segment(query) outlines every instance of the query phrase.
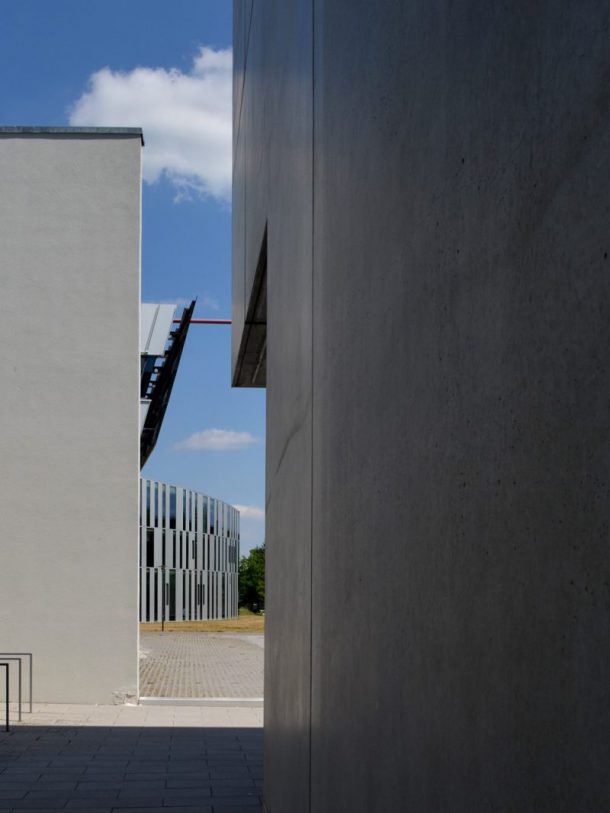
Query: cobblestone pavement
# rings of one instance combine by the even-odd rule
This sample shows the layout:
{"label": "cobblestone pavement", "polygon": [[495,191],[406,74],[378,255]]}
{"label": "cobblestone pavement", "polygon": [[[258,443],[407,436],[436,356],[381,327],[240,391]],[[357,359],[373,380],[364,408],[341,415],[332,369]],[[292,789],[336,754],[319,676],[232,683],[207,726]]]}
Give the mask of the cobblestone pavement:
{"label": "cobblestone pavement", "polygon": [[246,634],[194,632],[143,632],[140,636],[140,696],[145,697],[164,697],[187,698],[198,697],[221,698],[263,698],[263,686],[264,635]]}
{"label": "cobblestone pavement", "polygon": [[11,734],[0,733],[0,811],[21,811],[25,809],[97,813],[131,813],[135,810],[171,813],[259,813],[262,782],[262,709],[118,706],[65,706],[35,705],[33,715],[24,715],[24,724],[14,724]]}

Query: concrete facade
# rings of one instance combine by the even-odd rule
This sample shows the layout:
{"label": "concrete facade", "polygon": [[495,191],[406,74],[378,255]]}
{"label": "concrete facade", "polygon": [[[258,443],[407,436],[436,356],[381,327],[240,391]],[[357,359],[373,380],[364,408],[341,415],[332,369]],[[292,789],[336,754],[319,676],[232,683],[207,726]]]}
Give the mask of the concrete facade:
{"label": "concrete facade", "polygon": [[3,542],[0,560],[0,651],[32,651],[34,658],[34,699],[38,702],[109,703],[137,693],[137,641],[139,417],[140,166],[141,132],[133,130],[3,128],[0,132],[0,265],[3,271],[0,304],[0,368],[4,377],[0,405],[0,512]]}
{"label": "concrete facade", "polygon": [[[610,797],[610,636],[608,555],[610,456],[608,347],[610,343],[610,124],[608,98],[610,9],[598,0],[527,3],[300,0],[237,0],[234,5],[234,383],[251,386],[259,362],[267,381],[267,584],[266,593],[265,802],[268,813],[443,811],[603,811]],[[265,341],[250,342],[251,325],[265,325]],[[261,289],[265,291],[266,313],[253,317]]]}

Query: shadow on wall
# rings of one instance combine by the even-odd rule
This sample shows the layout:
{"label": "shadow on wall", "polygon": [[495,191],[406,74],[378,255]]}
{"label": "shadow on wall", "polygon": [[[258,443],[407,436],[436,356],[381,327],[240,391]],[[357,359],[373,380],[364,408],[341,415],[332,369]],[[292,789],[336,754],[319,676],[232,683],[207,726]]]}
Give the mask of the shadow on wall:
{"label": "shadow on wall", "polygon": [[34,808],[45,811],[86,809],[100,813],[132,812],[138,809],[206,813],[227,813],[238,810],[260,811],[262,791],[262,729],[243,728],[62,726],[18,726],[9,734],[0,734],[0,811]]}

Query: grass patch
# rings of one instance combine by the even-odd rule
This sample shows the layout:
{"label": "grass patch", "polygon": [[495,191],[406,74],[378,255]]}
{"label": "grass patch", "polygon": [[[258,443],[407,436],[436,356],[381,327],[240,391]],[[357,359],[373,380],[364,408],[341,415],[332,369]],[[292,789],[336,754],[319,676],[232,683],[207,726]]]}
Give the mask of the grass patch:
{"label": "grass patch", "polygon": [[[244,608],[240,608],[239,618],[232,619],[189,621],[174,622],[176,621],[165,621],[165,631],[182,632],[211,632],[218,633],[227,632],[250,633],[264,633],[264,615],[255,614]],[[161,631],[161,622],[144,622],[139,624],[141,632],[154,631]]]}

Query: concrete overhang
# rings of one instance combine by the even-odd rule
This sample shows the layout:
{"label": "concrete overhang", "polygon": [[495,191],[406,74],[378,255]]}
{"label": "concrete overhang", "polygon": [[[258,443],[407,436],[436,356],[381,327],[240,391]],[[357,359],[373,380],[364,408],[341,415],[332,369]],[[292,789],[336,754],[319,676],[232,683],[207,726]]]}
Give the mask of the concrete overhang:
{"label": "concrete overhang", "polygon": [[233,375],[232,386],[237,387],[266,387],[267,316],[267,236],[266,230],[252,286],[238,353]]}

